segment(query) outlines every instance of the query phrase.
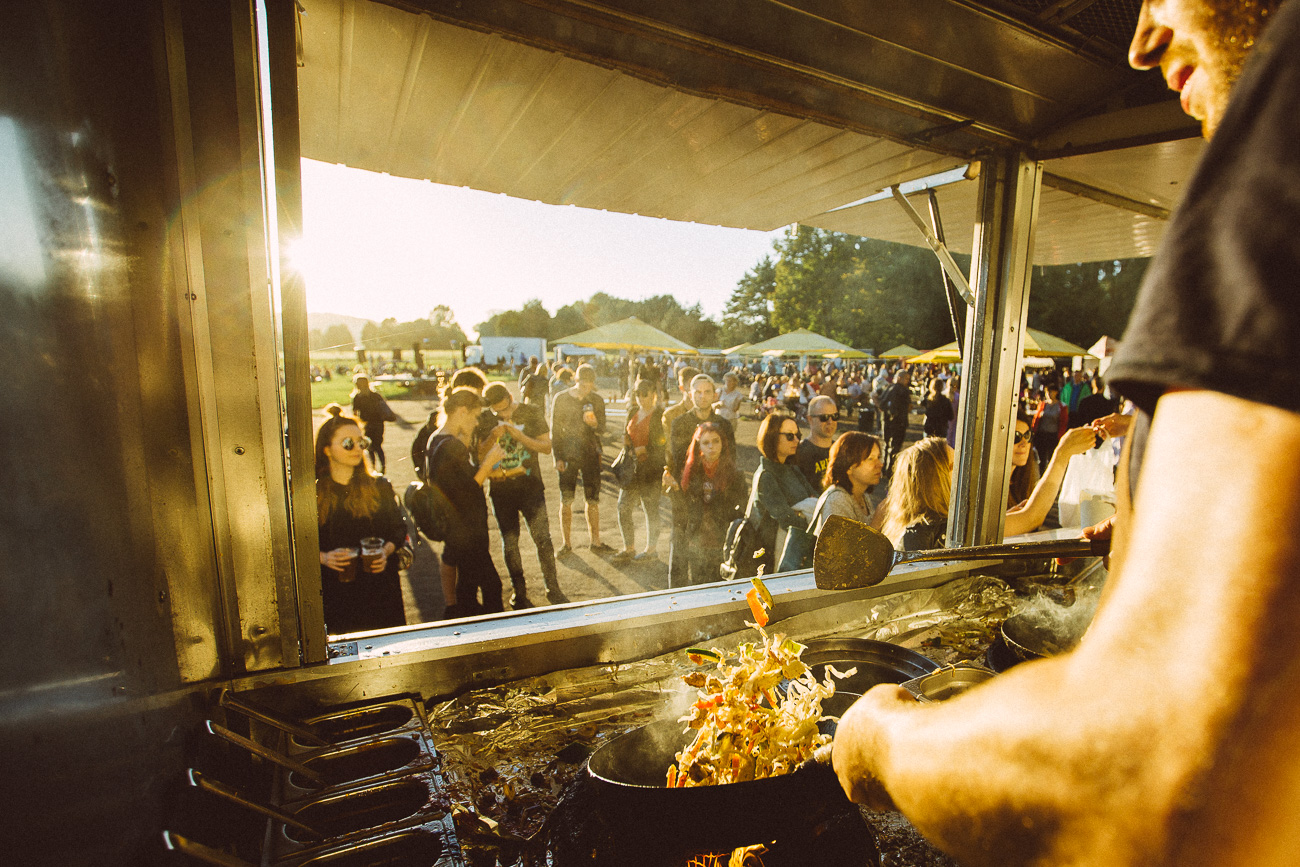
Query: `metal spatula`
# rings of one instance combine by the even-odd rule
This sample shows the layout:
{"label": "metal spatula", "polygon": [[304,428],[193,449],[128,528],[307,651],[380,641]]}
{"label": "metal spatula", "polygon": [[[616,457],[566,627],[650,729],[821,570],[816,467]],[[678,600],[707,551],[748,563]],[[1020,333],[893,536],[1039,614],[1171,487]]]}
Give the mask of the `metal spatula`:
{"label": "metal spatula", "polygon": [[907,552],[895,551],[889,539],[877,530],[863,523],[837,515],[829,518],[823,527],[814,550],[813,567],[817,588],[827,590],[843,590],[863,588],[880,583],[896,565],[907,562],[1056,557],[1105,556],[1111,546],[1108,539],[1056,540]]}

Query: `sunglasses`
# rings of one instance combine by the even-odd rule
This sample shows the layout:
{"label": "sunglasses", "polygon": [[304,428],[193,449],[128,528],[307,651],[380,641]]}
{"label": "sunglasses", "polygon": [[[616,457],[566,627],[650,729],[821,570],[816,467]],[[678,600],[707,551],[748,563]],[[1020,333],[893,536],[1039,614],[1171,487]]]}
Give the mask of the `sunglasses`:
{"label": "sunglasses", "polygon": [[1016,431],[1013,436],[1013,443],[1018,444],[1030,441],[1033,432],[1028,430],[1023,432]]}
{"label": "sunglasses", "polygon": [[351,451],[357,447],[364,449],[369,448],[371,441],[368,437],[363,436],[358,439],[349,436],[344,438],[340,444],[342,449],[346,451]]}
{"label": "sunglasses", "polygon": [[838,422],[841,417],[839,413],[834,413],[830,414],[820,414],[813,417],[823,423],[834,421]]}
{"label": "sunglasses", "polygon": [[800,441],[803,435],[799,432],[785,432],[780,432],[780,436],[791,442]]}

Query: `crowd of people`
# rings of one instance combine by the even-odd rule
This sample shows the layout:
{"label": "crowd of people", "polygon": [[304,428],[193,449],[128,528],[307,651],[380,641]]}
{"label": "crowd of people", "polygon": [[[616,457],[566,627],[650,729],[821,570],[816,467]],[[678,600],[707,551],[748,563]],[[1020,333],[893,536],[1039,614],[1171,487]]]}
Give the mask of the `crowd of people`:
{"label": "crowd of people", "polygon": [[[410,456],[424,494],[434,488],[452,516],[431,538],[441,542],[440,577],[448,618],[504,610],[507,598],[489,547],[489,519],[498,524],[512,610],[532,607],[519,543],[523,524],[532,536],[549,604],[569,601],[560,586],[557,563],[572,555],[578,491],[590,550],[614,564],[666,560],[669,587],[684,587],[719,580],[728,554],[727,539],[747,524],[753,550],[742,552],[746,569],[770,573],[808,567],[816,536],[831,515],[843,515],[881,529],[900,550],[939,547],[945,543],[960,378],[946,365],[839,364],[833,367],[756,364],[707,373],[680,360],[624,359],[606,372],[620,375],[614,401],[627,407],[619,429],[611,429],[593,365],[551,366],[533,356],[519,365],[514,389],[470,366],[447,376],[439,407],[415,435]],[[355,373],[350,415],[332,405],[317,437],[318,493],[327,622],[332,633],[403,624],[395,570],[365,566],[385,576],[384,602],[358,601],[349,556],[359,556],[361,537],[390,537],[392,562],[410,562],[412,543],[388,526],[402,509],[385,478],[384,428],[395,416],[361,369]],[[1094,445],[1093,429],[1082,425],[1093,404],[1112,411],[1099,381],[1065,373],[1068,389],[1047,375],[1026,375],[1015,436],[1005,532],[1013,536],[1045,525],[1070,458]],[[758,421],[756,471],[749,478],[737,461],[736,424],[743,416]],[[602,477],[612,474],[617,484],[618,548],[601,538]],[[550,454],[559,482],[559,541],[553,541],[541,460]],[[904,448],[914,416],[922,416],[923,439]],[[669,531],[661,553],[661,504],[669,502]],[[607,443],[620,451],[610,467],[603,457]],[[405,498],[418,527],[423,515]]]}

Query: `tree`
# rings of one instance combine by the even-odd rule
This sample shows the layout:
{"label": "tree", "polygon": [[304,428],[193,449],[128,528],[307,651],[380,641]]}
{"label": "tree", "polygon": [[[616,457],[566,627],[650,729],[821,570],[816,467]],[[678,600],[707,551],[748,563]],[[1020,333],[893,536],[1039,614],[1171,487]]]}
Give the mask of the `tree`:
{"label": "tree", "polygon": [[776,336],[778,332],[772,321],[772,309],[776,278],[776,269],[770,256],[764,256],[760,262],[740,279],[724,310],[721,331],[723,342],[730,346],[746,342],[754,343]]}
{"label": "tree", "polygon": [[322,349],[343,349],[351,351],[356,343],[355,338],[346,325],[339,323],[329,327],[324,333]]}

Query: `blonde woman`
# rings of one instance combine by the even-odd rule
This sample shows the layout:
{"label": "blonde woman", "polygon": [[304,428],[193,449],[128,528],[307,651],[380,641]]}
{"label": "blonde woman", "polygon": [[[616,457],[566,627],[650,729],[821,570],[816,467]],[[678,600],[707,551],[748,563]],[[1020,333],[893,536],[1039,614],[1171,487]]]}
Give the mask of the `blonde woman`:
{"label": "blonde woman", "polygon": [[944,438],[927,437],[900,451],[888,492],[879,509],[880,528],[897,549],[906,551],[938,548],[944,546],[951,491],[954,452]]}

